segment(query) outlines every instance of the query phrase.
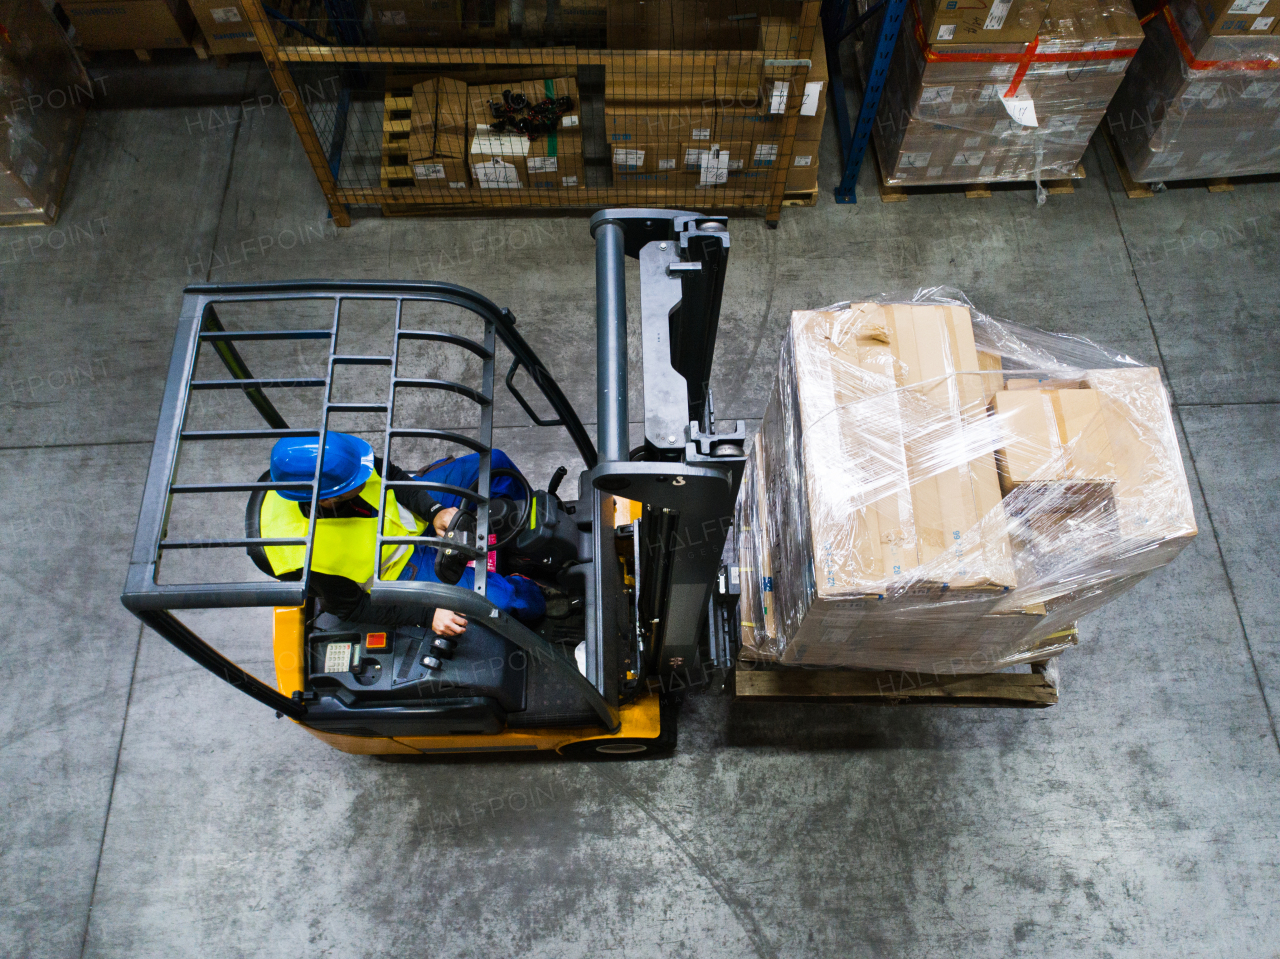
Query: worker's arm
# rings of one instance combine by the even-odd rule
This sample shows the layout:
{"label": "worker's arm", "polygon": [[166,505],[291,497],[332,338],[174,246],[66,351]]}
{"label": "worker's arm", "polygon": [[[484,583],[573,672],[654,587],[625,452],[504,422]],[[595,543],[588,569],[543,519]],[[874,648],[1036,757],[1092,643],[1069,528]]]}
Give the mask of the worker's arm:
{"label": "worker's arm", "polygon": [[[443,507],[433,496],[429,490],[419,487],[396,489],[396,499],[414,513],[426,521],[429,527],[433,525],[437,515]],[[394,481],[412,481],[419,478],[409,474],[391,462],[383,475],[388,479]],[[375,461],[375,467],[380,469],[381,464]]]}
{"label": "worker's arm", "polygon": [[[426,626],[432,624],[436,611],[431,608],[426,609],[416,606],[400,606],[392,604],[375,604],[368,593],[353,581],[345,577],[313,571],[310,580],[310,592],[318,598],[322,610],[347,621],[393,626]],[[295,580],[300,578],[300,570],[277,577],[282,580]]]}

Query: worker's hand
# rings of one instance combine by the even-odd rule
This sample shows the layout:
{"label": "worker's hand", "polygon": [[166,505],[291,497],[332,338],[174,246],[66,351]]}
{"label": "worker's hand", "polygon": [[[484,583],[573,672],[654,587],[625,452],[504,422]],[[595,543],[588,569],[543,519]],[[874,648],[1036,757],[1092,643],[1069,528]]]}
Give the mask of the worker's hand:
{"label": "worker's hand", "polygon": [[443,536],[447,530],[448,526],[454,515],[458,512],[458,508],[449,507],[441,509],[434,518],[433,523],[434,528],[437,534]]}
{"label": "worker's hand", "polygon": [[433,615],[432,630],[438,635],[445,637],[451,637],[461,635],[467,627],[467,621],[465,616],[449,610],[438,608]]}

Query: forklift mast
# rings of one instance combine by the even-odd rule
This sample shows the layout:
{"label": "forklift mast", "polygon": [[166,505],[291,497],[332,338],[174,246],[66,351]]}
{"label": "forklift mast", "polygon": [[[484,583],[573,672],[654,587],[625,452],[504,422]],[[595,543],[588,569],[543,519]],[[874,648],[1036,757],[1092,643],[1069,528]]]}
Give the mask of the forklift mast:
{"label": "forklift mast", "polygon": [[[663,683],[697,685],[703,680],[702,639],[711,627],[708,616],[745,461],[745,423],[738,421],[727,431],[716,426],[710,380],[729,246],[726,218],[671,211],[618,209],[600,211],[590,221],[596,243],[598,464],[584,475],[581,483],[643,503],[638,543],[639,593],[638,628],[644,638],[648,670]],[[625,256],[639,260],[645,441],[632,451],[628,439]]]}

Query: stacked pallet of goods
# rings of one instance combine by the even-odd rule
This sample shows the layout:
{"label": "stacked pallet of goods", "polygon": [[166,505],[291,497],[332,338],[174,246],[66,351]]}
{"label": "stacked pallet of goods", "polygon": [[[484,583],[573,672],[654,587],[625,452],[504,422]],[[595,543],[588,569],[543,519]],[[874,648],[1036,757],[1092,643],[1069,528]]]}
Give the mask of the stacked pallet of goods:
{"label": "stacked pallet of goods", "polygon": [[0,225],[52,224],[56,219],[85,112],[84,102],[93,98],[94,90],[63,31],[39,0],[6,0],[0,6],[0,30],[5,36],[0,48],[0,110],[6,132],[0,151]]}
{"label": "stacked pallet of goods", "polygon": [[[1073,176],[1091,136],[1102,119],[1144,34],[1128,0],[979,0],[961,5],[945,0],[909,0],[874,128],[874,142],[884,184],[920,186],[1069,178]],[[869,30],[860,55],[865,77],[878,30]]]}
{"label": "stacked pallet of goods", "polygon": [[960,295],[934,289],[905,302],[866,302],[795,313],[781,352],[777,381],[749,459],[737,505],[742,593],[742,642],[747,657],[797,664],[954,673],[986,672],[1060,653],[1063,629],[1172,560],[1197,531],[1169,403],[1158,372],[1065,337],[1030,332],[974,312]]}
{"label": "stacked pallet of goods", "polygon": [[780,174],[794,60],[812,59],[795,136],[796,152],[804,152],[795,178],[800,190],[816,187],[817,149],[825,108],[826,63],[819,34],[810,51],[799,33],[799,4],[731,1],[687,3],[652,2],[610,4],[607,41],[612,50],[656,51],[613,63],[606,76],[605,135],[612,156],[614,185],[732,192],[736,197],[769,192]]}
{"label": "stacked pallet of goods", "polygon": [[1280,0],[1169,0],[1146,24],[1146,39],[1107,115],[1107,128],[1132,179],[1147,182],[1280,172]]}
{"label": "stacked pallet of goods", "polygon": [[446,77],[432,77],[414,86],[408,155],[416,186],[436,192],[446,192],[465,202],[474,190],[579,189],[585,186],[580,102],[576,81],[567,77],[469,86],[463,81]]}

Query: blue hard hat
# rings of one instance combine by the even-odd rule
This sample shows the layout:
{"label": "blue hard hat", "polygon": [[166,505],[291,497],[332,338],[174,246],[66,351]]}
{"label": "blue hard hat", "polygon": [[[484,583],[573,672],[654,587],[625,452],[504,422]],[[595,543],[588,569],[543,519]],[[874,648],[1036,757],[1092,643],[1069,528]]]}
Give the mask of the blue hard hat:
{"label": "blue hard hat", "polygon": [[[369,443],[353,435],[331,431],[327,435],[320,482],[319,500],[329,499],[357,489],[370,478],[374,471],[374,453]],[[274,446],[271,455],[270,472],[273,482],[311,482],[315,475],[319,446],[319,437],[281,438]],[[310,501],[310,490],[276,490],[281,497],[294,501]]]}

